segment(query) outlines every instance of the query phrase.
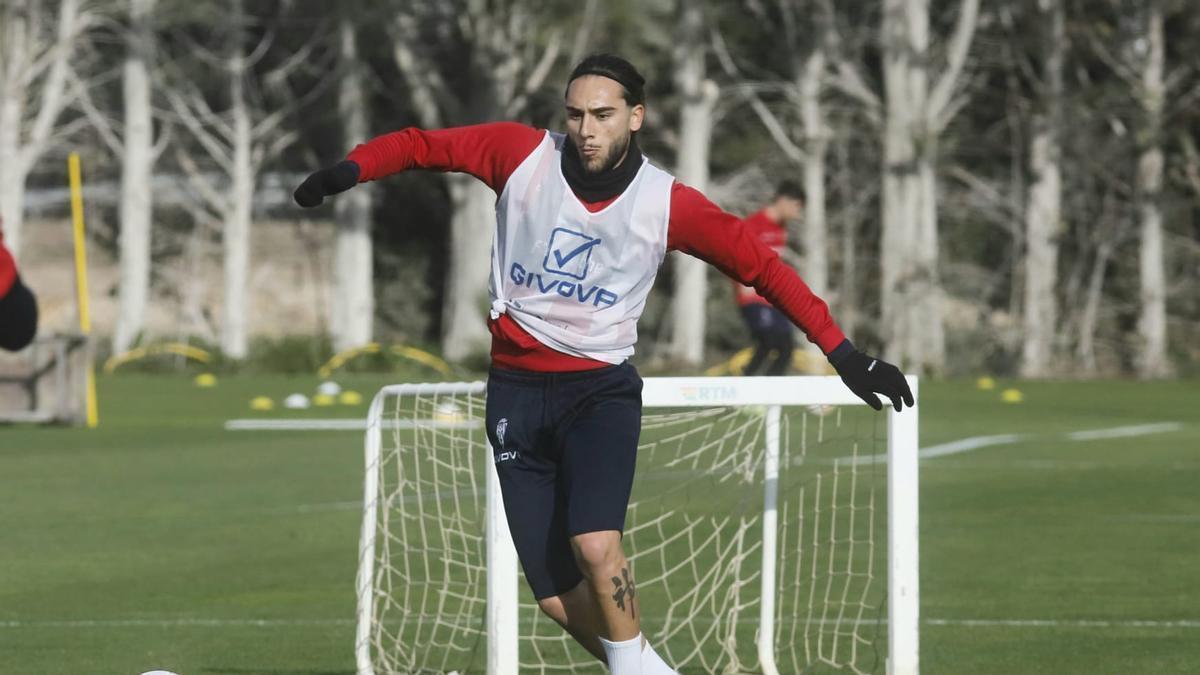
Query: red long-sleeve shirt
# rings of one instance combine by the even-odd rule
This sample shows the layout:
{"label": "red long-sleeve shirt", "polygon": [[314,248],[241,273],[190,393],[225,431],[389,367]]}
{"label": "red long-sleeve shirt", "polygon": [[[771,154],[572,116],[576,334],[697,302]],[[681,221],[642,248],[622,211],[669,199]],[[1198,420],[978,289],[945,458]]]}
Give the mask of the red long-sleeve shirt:
{"label": "red long-sleeve shirt", "polygon": [[[827,355],[846,338],[832,318],[826,305],[780,257],[736,217],[720,209],[698,191],[677,181],[671,191],[667,249],[681,251],[710,263],[735,280],[753,287],[805,332]],[[360,165],[360,183],[414,168],[467,173],[483,181],[499,195],[510,176],[543,139],[546,132],[511,121],[437,130],[406,129],[383,135],[353,149],[346,158]],[[541,344],[505,314],[488,324],[493,336],[492,362],[499,367],[548,372],[583,370],[609,365],[601,362],[562,353]],[[597,212],[613,200],[585,204],[589,211]]]}
{"label": "red long-sleeve shirt", "polygon": [[9,292],[17,276],[17,272],[14,259],[3,243],[3,232],[0,230],[0,298],[3,298]]}

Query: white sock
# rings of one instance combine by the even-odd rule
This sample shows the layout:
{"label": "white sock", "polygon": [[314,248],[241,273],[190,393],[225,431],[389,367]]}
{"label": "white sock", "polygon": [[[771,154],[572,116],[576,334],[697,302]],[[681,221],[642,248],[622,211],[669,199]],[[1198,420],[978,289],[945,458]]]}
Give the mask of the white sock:
{"label": "white sock", "polygon": [[614,675],[643,675],[642,662],[642,636],[640,632],[636,637],[625,641],[613,642],[600,637],[599,639],[605,651],[610,672]]}
{"label": "white sock", "polygon": [[667,664],[647,641],[643,649],[641,658],[642,670],[642,675],[680,675],[676,671]]}

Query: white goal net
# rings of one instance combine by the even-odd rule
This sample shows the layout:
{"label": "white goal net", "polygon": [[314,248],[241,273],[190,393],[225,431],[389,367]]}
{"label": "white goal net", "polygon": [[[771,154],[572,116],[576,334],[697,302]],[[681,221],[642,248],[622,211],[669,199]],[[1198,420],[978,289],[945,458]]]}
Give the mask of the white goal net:
{"label": "white goal net", "polygon": [[[852,395],[836,377],[785,378],[646,378],[639,463],[623,541],[636,578],[644,634],[680,673],[881,673],[917,674],[917,409],[876,414]],[[600,673],[606,670],[538,610],[520,575],[505,521],[485,430],[483,383],[396,385],[380,390],[371,407],[366,440],[365,498],[359,562],[357,656],[359,673],[488,673]]]}

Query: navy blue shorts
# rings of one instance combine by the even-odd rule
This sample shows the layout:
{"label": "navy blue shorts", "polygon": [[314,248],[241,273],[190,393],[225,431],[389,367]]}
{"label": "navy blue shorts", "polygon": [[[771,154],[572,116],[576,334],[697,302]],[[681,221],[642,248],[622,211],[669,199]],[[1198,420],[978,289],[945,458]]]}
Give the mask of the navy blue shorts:
{"label": "navy blue shorts", "polygon": [[632,365],[626,363],[597,370],[567,373],[536,373],[492,368],[487,383],[486,427],[500,481],[507,519],[524,574],[537,600],[558,595],[575,587],[583,578],[574,558],[569,538],[584,533],[609,530],[623,531],[626,512],[632,488],[640,430],[642,380]]}

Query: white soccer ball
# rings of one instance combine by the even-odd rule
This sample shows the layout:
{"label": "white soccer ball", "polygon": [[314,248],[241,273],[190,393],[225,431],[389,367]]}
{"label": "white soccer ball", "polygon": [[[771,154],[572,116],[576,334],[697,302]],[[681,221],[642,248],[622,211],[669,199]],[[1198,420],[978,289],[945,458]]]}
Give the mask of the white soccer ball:
{"label": "white soccer ball", "polygon": [[309,408],[310,404],[308,397],[300,393],[294,393],[286,397],[283,404],[285,408],[292,409],[305,409]]}
{"label": "white soccer ball", "polygon": [[435,421],[449,423],[465,421],[465,414],[460,406],[452,402],[447,401],[438,404],[435,408],[433,415]]}
{"label": "white soccer ball", "polygon": [[317,388],[317,392],[323,395],[336,397],[337,395],[341,393],[342,389],[336,382],[330,381],[324,381]]}

